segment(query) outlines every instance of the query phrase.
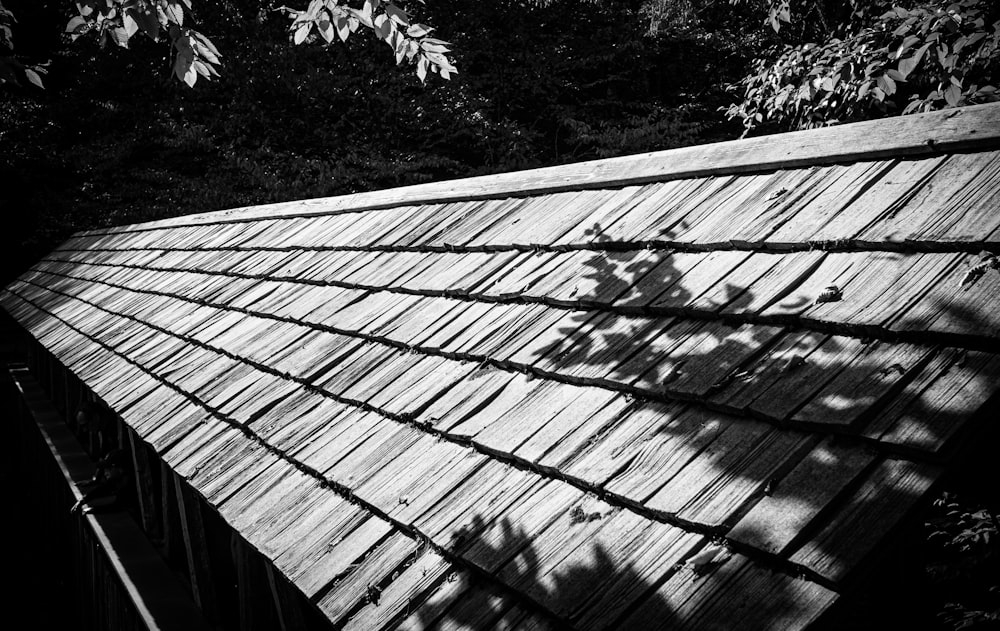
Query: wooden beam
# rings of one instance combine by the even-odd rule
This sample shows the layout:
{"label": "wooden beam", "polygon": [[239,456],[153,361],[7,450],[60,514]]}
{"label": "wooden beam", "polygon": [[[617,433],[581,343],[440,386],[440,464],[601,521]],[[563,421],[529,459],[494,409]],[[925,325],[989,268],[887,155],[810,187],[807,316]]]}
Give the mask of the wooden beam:
{"label": "wooden beam", "polygon": [[77,235],[92,235],[183,226],[233,222],[265,218],[303,216],[465,200],[530,195],[580,189],[609,188],[686,178],[725,175],[877,159],[928,156],[943,153],[1000,147],[1000,102],[829,127],[536,169],[439,182],[340,196],[241,208],[191,215],[110,229],[83,231]]}
{"label": "wooden beam", "polygon": [[[274,587],[269,571],[271,566],[269,561],[259,554],[236,532],[230,532],[231,553],[236,572],[240,629],[244,631],[269,631],[279,626],[283,629],[287,629],[284,620],[279,621],[278,602],[277,598],[269,599],[267,595],[269,591],[274,595]],[[289,629],[304,629],[304,625],[300,624]]]}
{"label": "wooden beam", "polygon": [[164,558],[171,559],[179,552],[179,518],[177,512],[177,505],[174,497],[176,493],[173,481],[173,474],[169,468],[163,461],[159,461],[160,469],[160,482],[161,490],[160,495],[161,537],[160,544]]}
{"label": "wooden beam", "polygon": [[139,439],[133,430],[123,426],[123,431],[127,433],[132,460],[138,503],[144,531],[152,538],[160,538],[159,528],[160,522],[156,513],[157,511],[151,465],[145,443]]}
{"label": "wooden beam", "polygon": [[306,620],[301,611],[305,601],[300,592],[289,585],[283,576],[278,576],[274,567],[268,561],[265,565],[265,570],[275,607],[279,623],[282,631],[294,631],[306,628]]}
{"label": "wooden beam", "polygon": [[211,567],[209,560],[209,551],[205,535],[200,503],[194,498],[179,477],[171,473],[173,479],[182,537],[186,552],[192,590],[195,600],[208,620],[213,621],[219,619]]}

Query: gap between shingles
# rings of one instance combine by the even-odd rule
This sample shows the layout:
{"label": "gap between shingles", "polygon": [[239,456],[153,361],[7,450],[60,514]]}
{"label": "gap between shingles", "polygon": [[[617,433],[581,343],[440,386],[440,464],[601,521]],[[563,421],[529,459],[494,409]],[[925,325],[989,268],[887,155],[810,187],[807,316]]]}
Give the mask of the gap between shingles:
{"label": "gap between shingles", "polygon": [[855,253],[879,251],[895,253],[979,253],[985,251],[1000,253],[1000,241],[974,240],[937,241],[917,240],[891,241],[874,241],[850,238],[792,242],[758,241],[728,241],[697,243],[671,240],[615,241],[597,241],[554,245],[546,244],[510,244],[467,246],[449,245],[425,245],[407,246],[385,245],[353,246],[223,246],[208,248],[167,247],[83,248],[61,247],[53,252],[186,252],[190,253],[211,252],[361,252],[384,253],[478,253],[598,251],[617,252],[625,251],[660,250],[675,252],[707,252],[740,251],[764,253],[785,253],[819,251],[837,253]]}
{"label": "gap between shingles", "polygon": [[[1000,338],[983,335],[942,331],[894,331],[875,325],[838,322],[804,317],[793,314],[764,315],[757,313],[720,312],[682,307],[616,307],[610,304],[589,302],[585,304],[556,300],[543,296],[500,295],[494,296],[466,292],[460,293],[447,290],[425,290],[332,281],[301,280],[293,277],[267,276],[220,271],[192,270],[125,264],[102,263],[44,258],[39,262],[60,265],[80,265],[168,273],[200,274],[247,280],[278,282],[372,292],[382,292],[431,298],[444,298],[467,302],[506,304],[540,304],[551,308],[572,311],[597,311],[626,316],[647,317],[666,316],[717,322],[736,327],[747,324],[783,327],[862,339],[927,346],[945,346],[969,350],[1000,353]],[[224,309],[261,315],[251,311],[163,293],[138,290],[104,281],[76,277],[58,272],[41,269],[36,265],[28,270],[98,283],[130,290],[174,297],[191,302]],[[288,321],[316,328],[321,326],[288,319]],[[807,276],[800,276],[795,283],[801,283]],[[453,354],[442,353],[449,358]]]}
{"label": "gap between shingles", "polygon": [[[405,424],[422,432],[473,450],[487,457],[531,472],[544,478],[561,481],[585,493],[593,494],[609,504],[634,513],[646,519],[667,524],[688,532],[726,541],[728,546],[766,567],[770,567],[791,576],[805,578],[837,593],[841,587],[811,569],[737,541],[723,537],[727,526],[713,527],[681,519],[674,515],[652,510],[603,489],[555,472],[548,472],[510,454],[505,459],[495,452],[483,450],[475,444],[417,422],[408,417],[391,413],[363,402],[351,400],[322,390],[317,387],[280,373],[272,368],[213,347],[205,343],[176,334],[131,316],[116,313],[77,297],[28,281],[24,281],[43,290],[66,297],[117,317],[129,320],[226,357],[242,362],[266,373],[298,383],[311,391],[341,403],[376,413],[390,420]],[[355,503],[365,507],[404,531],[426,540],[439,551],[444,551],[411,525],[394,520],[377,508],[358,497],[350,490],[324,478],[322,474],[269,444],[247,426],[232,420],[207,405],[191,393],[184,391],[98,340],[90,337],[70,323],[10,289],[7,291],[61,322],[84,337],[90,339],[201,407],[220,420],[243,433],[266,449]],[[696,548],[688,554],[695,554]]]}

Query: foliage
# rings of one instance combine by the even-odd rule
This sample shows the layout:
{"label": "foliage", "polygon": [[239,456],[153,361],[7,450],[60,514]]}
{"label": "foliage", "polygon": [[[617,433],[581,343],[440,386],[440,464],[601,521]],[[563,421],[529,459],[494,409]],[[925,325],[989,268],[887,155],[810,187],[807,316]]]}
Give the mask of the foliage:
{"label": "foliage", "polygon": [[193,88],[198,76],[209,78],[218,75],[217,68],[221,65],[220,54],[213,43],[201,33],[185,25],[186,12],[192,10],[191,0],[82,0],[76,3],[78,14],[66,24],[65,31],[71,40],[87,35],[92,35],[102,47],[110,43],[128,49],[131,38],[140,32],[154,41],[159,41],[161,33],[168,39],[174,52],[173,72],[177,78]]}
{"label": "foliage", "polygon": [[[999,100],[995,84],[999,79],[997,65],[1000,60],[1000,23],[997,6],[988,0],[926,0],[907,7],[896,5],[888,8],[875,1],[853,13],[858,25],[842,24],[843,35],[834,34],[824,42],[785,46],[772,57],[759,58],[750,74],[737,85],[743,90],[742,101],[729,107],[726,115],[742,121],[747,132],[763,124],[781,128],[808,128],[882,116],[887,114],[919,112]],[[778,6],[778,14],[769,13],[774,29],[789,19],[787,2],[771,4],[771,10]]]}
{"label": "foliage", "polygon": [[950,492],[944,492],[934,501],[925,523],[928,558],[928,577],[932,584],[936,595],[944,600],[938,615],[940,622],[948,629],[981,629],[996,628],[1000,620],[1000,583],[997,578],[1000,567],[1000,525],[994,512],[986,505],[974,502]]}
{"label": "foliage", "polygon": [[287,10],[293,18],[291,29],[293,41],[297,44],[304,42],[313,32],[329,45],[336,36],[343,42],[360,27],[368,28],[381,40],[392,48],[397,64],[407,61],[414,65],[419,79],[424,81],[428,71],[435,72],[445,79],[458,72],[453,63],[446,55],[449,51],[448,43],[429,36],[434,28],[422,23],[412,21],[410,15],[393,3],[382,0],[365,0],[359,10],[337,0],[311,0],[307,9],[303,11]]}
{"label": "foliage", "polygon": [[22,75],[28,82],[38,87],[43,85],[41,76],[47,71],[43,64],[26,64],[14,54],[14,46],[13,27],[17,21],[13,13],[0,2],[0,86],[8,82],[19,86]]}
{"label": "foliage", "polygon": [[[102,47],[109,44],[128,49],[133,36],[141,34],[154,41],[169,40],[172,53],[172,72],[176,78],[192,88],[200,77],[208,79],[219,76],[222,55],[210,39],[190,25],[193,8],[191,0],[78,0],[76,4],[77,14],[69,20],[64,29],[70,41],[89,35]],[[429,36],[434,28],[412,20],[410,15],[396,3],[385,0],[365,0],[357,7],[350,7],[347,0],[311,0],[304,10],[280,7],[291,19],[288,30],[291,41],[296,45],[311,41],[322,41],[329,45],[336,39],[345,42],[350,35],[360,29],[369,31],[393,49],[397,64],[406,61],[414,67],[423,82],[430,71],[446,79],[458,72],[449,54],[448,43]],[[38,66],[25,66],[9,55],[0,59],[0,83],[16,80],[17,71],[25,74],[29,81],[39,87],[43,87]],[[13,13],[0,5],[0,44],[11,51]]]}

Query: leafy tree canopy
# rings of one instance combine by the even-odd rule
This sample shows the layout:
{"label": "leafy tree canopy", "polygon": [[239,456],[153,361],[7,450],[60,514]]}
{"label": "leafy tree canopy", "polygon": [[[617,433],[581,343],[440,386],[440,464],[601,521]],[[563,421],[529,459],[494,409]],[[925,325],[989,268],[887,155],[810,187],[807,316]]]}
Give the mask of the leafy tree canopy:
{"label": "leafy tree canopy", "polygon": [[[219,76],[222,55],[209,38],[191,26],[193,11],[192,0],[81,0],[75,3],[76,12],[66,25],[65,32],[70,40],[92,36],[102,47],[109,44],[127,48],[134,35],[144,36],[154,41],[168,40],[172,51],[172,71],[176,78],[192,88],[200,76],[209,79]],[[304,9],[279,8],[290,20],[288,28],[290,38],[295,45],[318,41],[331,45],[337,39],[344,42],[357,30],[367,31],[392,49],[397,64],[408,62],[423,82],[430,71],[446,79],[458,72],[449,54],[448,43],[430,36],[434,28],[418,21],[397,2],[386,0],[363,0],[352,6],[349,0],[310,0]],[[0,57],[0,83],[16,82],[21,72],[34,86],[43,87],[41,75],[46,72],[45,65],[27,65],[12,55],[14,49],[11,25],[16,22],[14,15],[0,3],[0,45],[9,53]]]}
{"label": "leafy tree canopy", "polygon": [[[890,3],[878,0],[853,0],[849,3],[814,0],[769,0],[766,6],[768,21],[776,33],[795,23],[796,8],[804,15],[817,14],[806,29],[801,28],[753,64],[752,71],[733,88],[742,91],[742,99],[728,108],[727,115],[743,122],[746,133],[759,127],[766,129],[808,128],[901,113],[918,112],[999,100],[996,84],[1000,79],[1000,4],[992,0],[927,0]],[[825,17],[836,13],[828,4],[851,9],[834,21]]]}

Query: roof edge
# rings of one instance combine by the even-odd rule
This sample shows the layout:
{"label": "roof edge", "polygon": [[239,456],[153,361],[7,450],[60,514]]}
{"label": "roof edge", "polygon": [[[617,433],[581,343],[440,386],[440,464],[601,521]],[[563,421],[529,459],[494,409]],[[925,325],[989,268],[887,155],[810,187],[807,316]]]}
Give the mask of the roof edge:
{"label": "roof edge", "polygon": [[436,182],[345,195],[208,212],[102,230],[85,231],[77,234],[96,234],[353,211],[371,210],[400,206],[438,203],[644,184],[683,178],[726,175],[884,158],[922,156],[1000,146],[1000,102],[924,113],[687,147],[534,169]]}

